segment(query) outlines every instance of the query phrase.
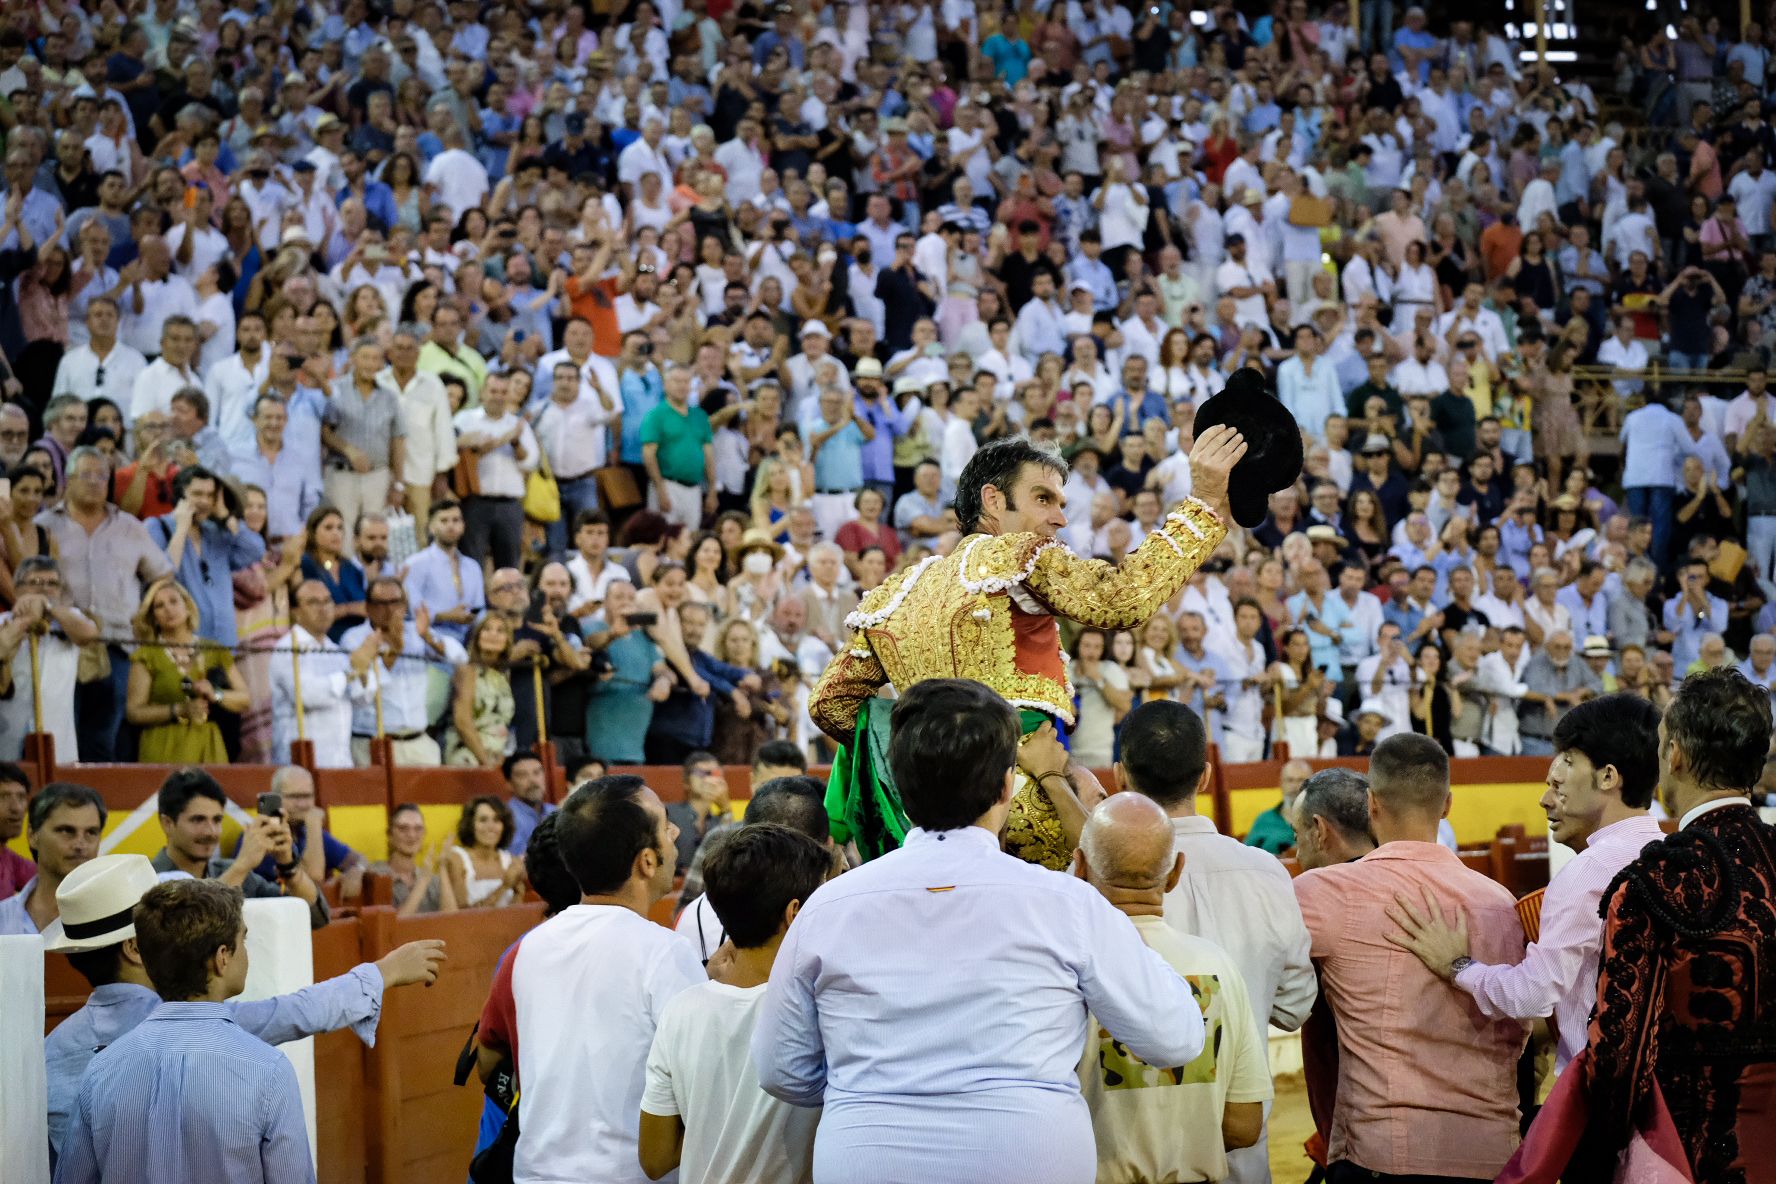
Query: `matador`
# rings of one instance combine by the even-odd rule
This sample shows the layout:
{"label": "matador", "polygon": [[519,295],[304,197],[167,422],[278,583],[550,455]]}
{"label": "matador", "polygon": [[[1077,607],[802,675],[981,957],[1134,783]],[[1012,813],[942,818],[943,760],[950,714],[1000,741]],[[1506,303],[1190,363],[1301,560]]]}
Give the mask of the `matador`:
{"label": "matador", "polygon": [[[1220,544],[1231,520],[1227,499],[1229,475],[1248,449],[1244,437],[1230,425],[1215,425],[1199,434],[1190,455],[1193,496],[1178,504],[1120,565],[1082,558],[1055,536],[1067,523],[1064,508],[1065,461],[1019,436],[982,445],[959,477],[954,506],[962,538],[949,555],[927,557],[871,590],[847,621],[852,634],[811,693],[810,714],[823,731],[842,745],[829,786],[828,807],[839,841],[854,840],[866,860],[897,847],[909,828],[887,769],[888,722],[892,703],[876,696],[886,684],[901,690],[928,678],[966,678],[988,685],[1019,710],[1026,737],[1049,722],[1074,723],[1074,693],[1059,639],[1058,616],[1110,631],[1137,628],[1170,600]],[[1005,840],[1008,851],[1058,870],[1071,860],[1080,807],[1068,787],[1051,782],[1058,796],[1020,776]]]}

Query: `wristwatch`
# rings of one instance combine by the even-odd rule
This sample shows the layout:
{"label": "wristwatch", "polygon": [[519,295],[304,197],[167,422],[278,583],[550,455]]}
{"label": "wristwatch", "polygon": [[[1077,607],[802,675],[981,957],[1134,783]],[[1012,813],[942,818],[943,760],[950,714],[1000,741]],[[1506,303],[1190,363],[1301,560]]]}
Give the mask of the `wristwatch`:
{"label": "wristwatch", "polygon": [[1452,980],[1475,961],[1471,956],[1463,955],[1453,960],[1448,969],[1448,977]]}
{"label": "wristwatch", "polygon": [[277,864],[276,868],[279,880],[285,880],[291,878],[300,866],[300,858],[291,860],[288,864]]}

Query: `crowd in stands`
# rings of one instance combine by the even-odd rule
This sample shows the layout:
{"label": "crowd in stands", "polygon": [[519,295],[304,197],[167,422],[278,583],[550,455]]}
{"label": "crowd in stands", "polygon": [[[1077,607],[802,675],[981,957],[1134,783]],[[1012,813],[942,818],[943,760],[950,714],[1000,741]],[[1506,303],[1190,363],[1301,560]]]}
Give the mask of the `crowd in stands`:
{"label": "crowd in stands", "polygon": [[1557,73],[1492,24],[1373,2],[1353,32],[1344,5],[1133,9],[1111,3],[816,5],[641,0],[609,11],[419,3],[13,6],[0,21],[1,381],[0,603],[0,760],[40,728],[64,759],[281,763],[306,738],[320,766],[365,763],[379,733],[402,764],[496,765],[546,735],[565,757],[676,764],[697,750],[743,765],[770,739],[829,756],[805,703],[860,594],[955,541],[953,483],[980,442],[1021,431],[1067,456],[1071,547],[1117,563],[1188,490],[1194,408],[1242,365],[1263,370],[1305,433],[1306,472],[1163,613],[1128,635],[1072,634],[1081,751],[1107,764],[1120,718],[1141,701],[1175,698],[1205,713],[1226,760],[1366,750],[1397,731],[1429,732],[1452,754],[1543,753],[1565,708],[1616,687],[1661,701],[1690,669],[1735,664],[1766,686],[1776,649],[1776,437],[1766,385],[1776,293],[1764,31],[1640,14],[1612,95]]}

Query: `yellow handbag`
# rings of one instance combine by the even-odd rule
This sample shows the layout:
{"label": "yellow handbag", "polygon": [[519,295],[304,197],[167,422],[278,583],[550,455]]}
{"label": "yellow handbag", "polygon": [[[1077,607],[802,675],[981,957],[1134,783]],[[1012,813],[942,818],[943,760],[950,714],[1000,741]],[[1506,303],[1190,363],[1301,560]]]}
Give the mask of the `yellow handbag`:
{"label": "yellow handbag", "polygon": [[527,519],[542,524],[550,524],[560,520],[562,511],[559,487],[550,467],[548,458],[539,445],[539,465],[527,476],[523,507]]}

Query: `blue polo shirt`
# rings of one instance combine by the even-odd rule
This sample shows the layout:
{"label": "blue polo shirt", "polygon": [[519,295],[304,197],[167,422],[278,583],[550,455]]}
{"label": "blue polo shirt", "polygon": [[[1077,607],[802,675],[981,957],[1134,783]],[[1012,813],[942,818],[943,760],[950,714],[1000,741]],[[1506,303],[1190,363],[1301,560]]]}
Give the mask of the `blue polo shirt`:
{"label": "blue polo shirt", "polygon": [[[864,437],[854,420],[827,440],[813,457],[815,476],[815,492],[846,492],[858,490],[864,481],[863,461]],[[825,422],[817,413],[803,422],[802,435],[811,443],[815,433],[828,430]]]}

